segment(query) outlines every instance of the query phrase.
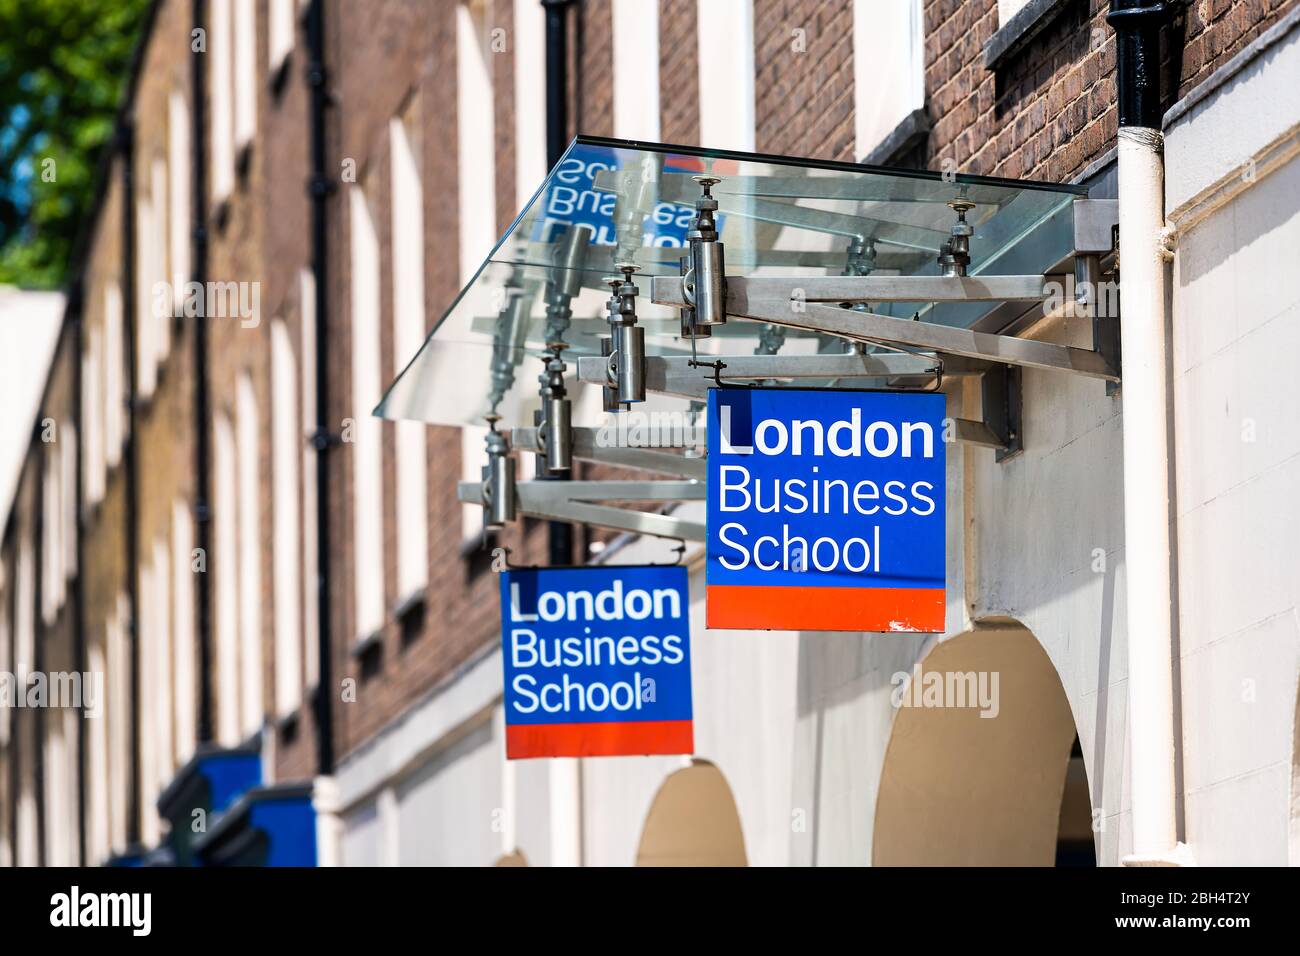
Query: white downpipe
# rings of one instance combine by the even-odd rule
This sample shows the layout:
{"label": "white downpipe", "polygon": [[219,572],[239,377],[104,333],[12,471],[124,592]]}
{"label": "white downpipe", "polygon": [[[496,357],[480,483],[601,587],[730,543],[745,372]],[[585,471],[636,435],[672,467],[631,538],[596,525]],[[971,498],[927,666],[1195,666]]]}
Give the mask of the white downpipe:
{"label": "white downpipe", "polygon": [[1168,400],[1163,196],[1163,136],[1158,130],[1125,126],[1118,131],[1118,177],[1121,256],[1125,566],[1127,577],[1127,610],[1129,709],[1133,850],[1124,865],[1174,864],[1178,853],[1175,810],[1175,757],[1172,642],[1171,525],[1169,503]]}
{"label": "white downpipe", "polygon": [[340,812],[339,790],[336,779],[330,776],[319,776],[314,779],[313,804],[316,816],[317,867],[342,867],[342,845],[344,829]]}

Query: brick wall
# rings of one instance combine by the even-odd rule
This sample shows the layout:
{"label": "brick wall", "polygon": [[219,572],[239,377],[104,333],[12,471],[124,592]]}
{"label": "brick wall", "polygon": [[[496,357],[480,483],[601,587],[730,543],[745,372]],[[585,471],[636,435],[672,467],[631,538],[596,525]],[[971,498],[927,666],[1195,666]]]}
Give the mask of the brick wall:
{"label": "brick wall", "polygon": [[[381,252],[381,378],[390,383],[398,371],[392,354],[391,219],[387,123],[410,95],[419,94],[420,159],[425,190],[426,328],[433,326],[459,291],[458,252],[456,70],[455,5],[387,2],[360,9],[356,4],[337,4],[330,10],[332,80],[342,108],[331,113],[342,151],[365,174]],[[400,622],[390,616],[382,630],[375,673],[365,672],[350,648],[354,634],[350,461],[347,448],[332,452],[333,559],[332,563],[334,668],[337,679],[355,681],[356,701],[337,703],[339,754],[344,756],[405,710],[413,702],[497,635],[497,580],[484,556],[461,554],[461,507],[454,488],[462,473],[460,429],[434,426],[428,430],[429,582],[422,630],[404,636]],[[515,215],[513,79],[511,3],[495,0],[486,9],[488,31],[503,29],[504,46],[491,62],[495,103],[497,227],[503,232]],[[331,391],[341,418],[370,412],[347,408],[351,392],[349,285],[349,238],[345,202],[331,201],[332,333]],[[396,604],[396,482],[392,424],[384,423],[385,573],[387,607]],[[540,560],[544,554],[544,527],[533,522],[526,536],[513,528],[499,540],[519,563]],[[379,62],[385,82],[375,82]]]}
{"label": "brick wall", "polygon": [[699,143],[699,86],[696,66],[698,25],[695,0],[659,0],[660,30],[659,42],[660,60],[660,114],[661,138],[666,143],[692,145]]}
{"label": "brick wall", "polygon": [[756,149],[761,152],[853,161],[854,147],[853,11],[849,3],[830,4],[813,0],[754,0]]}
{"label": "brick wall", "polygon": [[576,6],[577,43],[572,53],[576,61],[573,80],[576,84],[574,118],[577,134],[613,136],[613,76],[612,13],[610,0],[585,0]]}
{"label": "brick wall", "polygon": [[[1114,147],[1117,130],[1115,99],[1115,34],[1104,20],[1110,4],[1104,0],[1072,3],[1022,50],[991,71],[985,69],[981,49],[998,27],[996,0],[927,0],[925,7],[925,55],[928,110],[934,125],[929,142],[929,168],[969,173],[1065,182],[1076,178]],[[1168,108],[1276,22],[1297,0],[1199,0],[1166,30],[1161,48]]]}

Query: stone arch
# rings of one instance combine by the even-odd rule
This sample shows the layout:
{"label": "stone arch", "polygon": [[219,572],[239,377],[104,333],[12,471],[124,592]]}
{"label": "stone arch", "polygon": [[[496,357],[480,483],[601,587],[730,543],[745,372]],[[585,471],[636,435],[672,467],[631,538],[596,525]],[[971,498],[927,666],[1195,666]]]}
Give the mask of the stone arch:
{"label": "stone arch", "polygon": [[1012,625],[979,628],[932,646],[906,684],[895,690],[896,713],[881,775],[874,826],[873,859],[874,865],[1052,865],[1058,861],[1059,841],[1073,847],[1067,862],[1081,862],[1080,841],[1091,835],[1091,801],[1079,799],[1080,773],[1085,796],[1087,783],[1073,715],[1058,674],[1042,646],[1026,628]]}
{"label": "stone arch", "polygon": [[721,771],[708,760],[694,759],[690,765],[669,775],[656,793],[642,829],[636,860],[637,866],[746,866],[747,862],[742,828],[731,789]]}

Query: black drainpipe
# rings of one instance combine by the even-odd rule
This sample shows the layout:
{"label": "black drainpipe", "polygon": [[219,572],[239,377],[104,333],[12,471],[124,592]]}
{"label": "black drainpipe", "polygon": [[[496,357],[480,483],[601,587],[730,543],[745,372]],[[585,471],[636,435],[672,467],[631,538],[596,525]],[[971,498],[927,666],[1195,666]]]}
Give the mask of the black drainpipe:
{"label": "black drainpipe", "polygon": [[[69,318],[72,326],[73,372],[72,417],[78,421],[74,489],[75,553],[76,569],[72,582],[74,662],[74,669],[83,678],[83,711],[87,671],[86,617],[84,604],[85,544],[83,513],[82,451],[85,446],[85,423],[81,418],[84,392],[83,365],[79,358],[84,354],[84,283],[79,273],[70,291]],[[87,866],[87,859],[87,725],[83,719],[77,734],[78,866]],[[103,699],[96,702],[101,709],[102,720]]]}
{"label": "black drainpipe", "polygon": [[561,157],[568,144],[567,126],[568,74],[567,12],[573,0],[540,0],[545,12],[547,150],[548,167],[553,167]]}
{"label": "black drainpipe", "polygon": [[126,837],[128,853],[140,849],[141,781],[139,708],[140,686],[139,650],[138,533],[138,367],[136,351],[137,290],[136,285],[136,232],[134,190],[134,137],[133,120],[126,116],[119,127],[118,152],[122,159],[122,217],[123,231],[122,280],[124,323],[124,346],[127,357],[128,385],[128,439],[124,462],[125,492],[126,572],[129,598],[130,708],[128,738],[131,742],[131,764],[128,775]]}
{"label": "black drainpipe", "polygon": [[326,111],[329,99],[325,61],[324,0],[312,0],[307,15],[309,59],[306,76],[310,92],[310,124],[311,176],[309,182],[312,210],[311,260],[315,292],[315,366],[316,416],[313,446],[316,451],[316,487],[318,680],[313,702],[316,724],[318,773],[323,776],[333,774],[335,757],[332,706],[333,690],[331,633],[329,460],[326,451],[338,445],[330,430],[328,342],[328,200],[336,185],[326,166]]}
{"label": "black drainpipe", "polygon": [[[568,70],[567,13],[572,0],[540,0],[545,12],[546,105],[548,170],[556,165],[567,147],[568,109]],[[574,528],[570,523],[551,520],[548,524],[548,560],[551,565],[566,565],[574,561]],[[565,473],[556,473],[545,477],[549,480],[567,480]]]}
{"label": "black drainpipe", "polygon": [[[47,636],[41,606],[41,598],[45,586],[43,569],[45,545],[44,522],[45,493],[44,468],[49,466],[40,441],[44,411],[43,407],[29,448],[35,451],[30,459],[35,485],[31,519],[32,527],[33,581],[32,606],[29,610],[32,615],[33,629],[33,658],[34,670],[38,675],[47,670],[44,650]],[[46,707],[33,710],[35,742],[33,756],[33,772],[37,835],[37,865],[43,867],[49,864],[47,841],[47,826],[45,749],[47,729]]]}
{"label": "black drainpipe", "polygon": [[[211,589],[206,563],[211,555],[211,489],[210,438],[211,432],[208,322],[206,316],[198,315],[193,318],[195,473],[194,519],[196,526],[196,543],[204,560],[204,573],[197,575],[196,616],[198,647],[198,690],[197,743],[206,744],[213,740]],[[201,285],[206,282],[208,262],[205,84],[205,53],[195,50],[192,54],[193,182],[192,280]],[[193,0],[192,13],[194,29],[203,28],[206,20],[205,0]]]}
{"label": "black drainpipe", "polygon": [[1182,0],[1111,0],[1107,21],[1116,31],[1116,62],[1118,125],[1122,127],[1137,127],[1160,130],[1162,115],[1159,37],[1160,28],[1183,6]]}

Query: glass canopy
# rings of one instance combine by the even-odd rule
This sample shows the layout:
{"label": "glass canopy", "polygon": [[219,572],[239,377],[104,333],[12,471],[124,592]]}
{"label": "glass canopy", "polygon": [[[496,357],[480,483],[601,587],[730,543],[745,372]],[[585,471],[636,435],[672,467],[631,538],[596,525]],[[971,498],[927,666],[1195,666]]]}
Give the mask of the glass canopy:
{"label": "glass canopy", "polygon": [[[562,342],[571,381],[578,355],[600,356],[610,277],[624,262],[636,265],[638,324],[644,327],[647,355],[690,355],[691,340],[682,337],[678,310],[649,303],[649,275],[680,275],[701,175],[717,178],[718,226],[728,275],[939,275],[937,257],[957,218],[948,201],[965,198],[974,204],[966,219],[974,228],[969,275],[1043,274],[1072,249],[1072,200],[1084,194],[1083,188],[595,138],[578,137],[388,391],[375,413],[383,417],[452,425],[481,425],[489,412],[501,414],[505,427],[531,425],[548,343]],[[801,331],[732,318],[695,344],[700,353],[738,355],[764,351],[790,355],[845,351],[844,341]],[[871,306],[872,311],[952,325],[972,326],[992,303],[890,303]],[[599,387],[570,386],[576,425],[598,425],[603,418]],[[643,410],[685,410],[687,400],[652,396]]]}

